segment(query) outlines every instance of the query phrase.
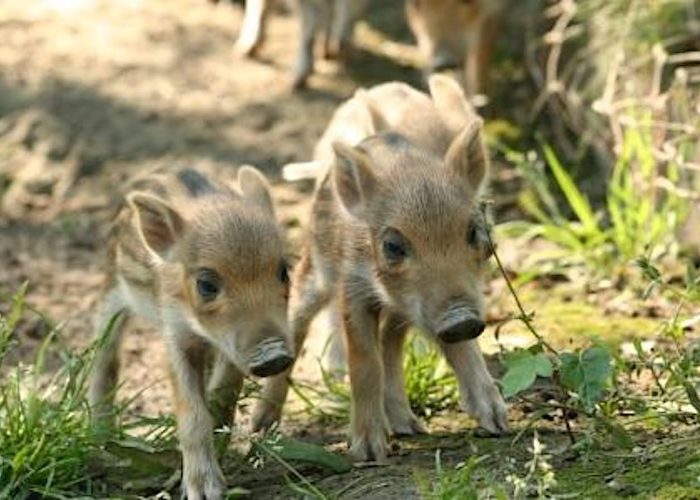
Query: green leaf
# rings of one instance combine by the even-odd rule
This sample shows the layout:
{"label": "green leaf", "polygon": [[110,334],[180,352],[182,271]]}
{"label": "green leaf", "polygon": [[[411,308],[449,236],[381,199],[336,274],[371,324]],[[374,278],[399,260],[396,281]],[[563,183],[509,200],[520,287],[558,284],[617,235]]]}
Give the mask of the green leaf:
{"label": "green leaf", "polygon": [[571,177],[566,171],[559,161],[555,153],[549,146],[545,145],[543,149],[547,163],[570,206],[585,229],[587,233],[592,234],[600,233],[600,229],[592,208],[589,202],[583,193],[579,190]]}
{"label": "green leaf", "polygon": [[649,279],[648,280],[656,282],[661,281],[661,274],[657,267],[651,264],[651,262],[645,257],[640,257],[635,260],[637,265],[641,270],[645,278]]}
{"label": "green leaf", "polygon": [[534,354],[527,350],[516,350],[508,355],[504,361],[507,368],[506,372],[500,381],[504,397],[508,398],[531,387],[538,375],[542,377],[551,377],[553,368],[550,360],[542,353],[538,353]]}
{"label": "green leaf", "polygon": [[559,378],[562,385],[572,391],[577,392],[582,382],[583,377],[580,368],[580,362],[578,354],[564,352],[559,357],[560,362],[559,371]]}
{"label": "green leaf", "polygon": [[180,455],[175,449],[168,449],[160,450],[153,447],[147,443],[138,439],[129,437],[124,439],[111,441],[107,442],[104,449],[109,453],[127,462],[132,470],[142,473],[154,474],[168,472],[180,465]]}
{"label": "green leaf", "polygon": [[535,356],[535,367],[537,371],[537,375],[541,377],[551,377],[553,372],[553,366],[551,360],[544,355],[545,354],[540,353]]}
{"label": "green leaf", "polygon": [[691,404],[695,409],[696,411],[700,413],[700,397],[698,393],[692,383],[685,378],[682,383],[687,395],[689,400]]}
{"label": "green leaf", "polygon": [[560,362],[559,371],[560,381],[565,387],[578,395],[586,411],[592,414],[596,403],[602,400],[603,392],[607,388],[612,371],[611,358],[609,351],[603,347],[596,346],[584,350],[578,353],[562,353],[559,357]]}
{"label": "green leaf", "polygon": [[293,461],[299,461],[321,466],[335,473],[344,473],[351,470],[352,466],[345,458],[327,451],[323,447],[300,441],[290,438],[284,437],[279,440],[277,444],[280,448],[276,450],[278,455],[284,460]]}
{"label": "green leaf", "polygon": [[240,498],[249,497],[253,493],[249,490],[241,487],[234,487],[226,490],[226,499],[229,500]]}

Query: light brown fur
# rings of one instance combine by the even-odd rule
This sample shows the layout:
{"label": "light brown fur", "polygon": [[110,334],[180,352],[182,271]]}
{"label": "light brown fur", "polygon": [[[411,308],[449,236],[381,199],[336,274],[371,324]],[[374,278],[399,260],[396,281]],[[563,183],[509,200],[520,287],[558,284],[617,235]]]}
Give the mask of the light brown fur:
{"label": "light brown fur", "polygon": [[[475,338],[483,329],[482,268],[491,251],[481,196],[489,165],[481,134],[481,120],[469,106],[460,87],[448,77],[435,76],[430,79],[431,98],[401,83],[388,83],[357,94],[346,106],[371,117],[371,121],[347,122],[346,127],[366,127],[367,135],[355,146],[336,142],[327,133],[318,147],[320,171],[312,207],[309,243],[303,249],[301,261],[294,274],[289,316],[297,350],[301,345],[312,319],[321,308],[329,304],[341,310],[348,354],[348,367],[352,387],[351,454],[359,460],[386,460],[388,433],[411,434],[426,430],[410,409],[404,386],[401,351],[407,327],[413,323],[438,343],[457,376],[463,403],[487,431],[498,434],[508,428],[504,402],[487,369]],[[265,428],[277,419],[288,387],[284,375],[267,380],[264,397],[256,411],[254,425]],[[342,123],[332,122],[328,130],[343,130]],[[332,143],[332,153],[323,147],[323,140]],[[353,114],[335,114],[340,121]]]}
{"label": "light brown fur", "polygon": [[[230,422],[243,377],[250,373],[262,376],[274,375],[285,369],[292,361],[286,313],[289,280],[286,275],[284,238],[276,220],[267,182],[259,172],[251,167],[243,167],[239,172],[237,189],[218,184],[191,168],[156,172],[135,182],[115,220],[109,238],[106,288],[97,327],[98,334],[102,334],[115,317],[115,323],[100,346],[91,380],[90,399],[97,419],[108,418],[118,378],[119,364],[118,356],[119,344],[126,321],[133,315],[143,316],[160,326],[166,344],[173,387],[179,436],[183,457],[183,491],[190,500],[224,498],[224,481],[214,453],[212,428]],[[215,357],[215,363],[208,381],[205,376],[207,361]]]}
{"label": "light brown fur", "polygon": [[406,18],[415,36],[429,72],[436,72],[448,69],[456,69],[461,72],[460,77],[466,91],[470,95],[485,91],[486,69],[498,36],[500,17],[506,4],[506,0],[406,0]]}

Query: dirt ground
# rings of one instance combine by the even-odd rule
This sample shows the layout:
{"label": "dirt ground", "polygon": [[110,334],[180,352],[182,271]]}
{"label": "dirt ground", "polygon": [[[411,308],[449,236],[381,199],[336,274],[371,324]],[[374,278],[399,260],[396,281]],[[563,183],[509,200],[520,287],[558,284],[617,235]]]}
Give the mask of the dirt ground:
{"label": "dirt ground", "polygon": [[[288,91],[298,28],[293,17],[279,12],[272,16],[268,40],[257,61],[236,58],[231,49],[243,14],[240,5],[222,1],[216,6],[204,0],[35,0],[28,2],[0,0],[0,193],[0,254],[0,297],[4,299],[28,281],[27,302],[63,326],[63,335],[70,347],[81,348],[92,337],[91,323],[102,280],[103,238],[122,185],[129,177],[155,166],[189,164],[215,170],[219,175],[233,177],[238,166],[248,163],[261,167],[271,178],[282,219],[288,230],[292,254],[297,248],[306,216],[310,186],[283,184],[279,178],[280,167],[288,162],[308,159],[335,106],[359,87],[397,78],[421,86],[420,71],[370,51],[359,51],[347,72],[326,64],[310,80],[310,89],[293,95]],[[435,447],[446,448],[446,461],[452,463],[493,444],[473,440],[469,431],[475,424],[465,416],[448,415],[431,421],[434,438],[404,443],[395,467],[325,479],[323,484],[336,489],[341,482],[351,486],[362,475],[375,478],[356,490],[356,497],[410,498],[418,495],[411,477],[416,464],[432,468]],[[132,411],[153,414],[170,411],[170,393],[165,379],[164,356],[157,333],[147,324],[136,323],[127,337],[123,357],[124,397],[137,395]],[[406,44],[405,49],[411,55],[410,39],[402,17],[402,0],[386,0],[374,3],[367,23],[376,31]],[[48,330],[43,321],[31,321],[22,325],[13,361],[28,361]],[[345,426],[304,428],[303,422],[292,421],[287,428],[309,440],[343,448]],[[513,202],[506,187],[513,177],[507,166],[496,165],[496,180],[503,188],[497,200],[497,214],[506,214]],[[279,488],[271,492],[268,477],[235,475],[231,480],[267,497],[283,494]],[[490,284],[492,297],[502,296],[503,283]],[[505,314],[497,300],[492,317]],[[318,343],[306,355],[312,360],[318,353]],[[485,343],[493,344],[493,328],[485,336]]]}

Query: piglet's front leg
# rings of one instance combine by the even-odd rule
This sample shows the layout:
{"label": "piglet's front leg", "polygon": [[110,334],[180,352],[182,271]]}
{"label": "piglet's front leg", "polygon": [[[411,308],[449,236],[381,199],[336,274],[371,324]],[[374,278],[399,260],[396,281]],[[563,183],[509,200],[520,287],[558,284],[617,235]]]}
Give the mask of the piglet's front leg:
{"label": "piglet's front leg", "polygon": [[388,425],[383,406],[383,372],[381,355],[378,340],[378,313],[361,301],[350,302],[346,300],[344,304],[344,320],[348,346],[348,361],[352,395],[350,453],[356,461],[374,461],[380,463],[386,462],[388,447]]}
{"label": "piglet's front leg", "polygon": [[202,346],[185,345],[178,339],[167,341],[175,400],[178,434],[183,460],[183,473],[182,486],[183,496],[190,500],[218,500],[224,498],[225,486],[223,475],[216,459],[213,438],[213,420],[207,409],[205,400],[203,375],[205,358]]}
{"label": "piglet's front leg", "polygon": [[507,408],[499,389],[488,371],[483,355],[476,339],[449,344],[443,343],[441,346],[448,362],[455,372],[458,382],[462,405],[478,421],[480,428],[492,435],[499,435],[509,430]]}

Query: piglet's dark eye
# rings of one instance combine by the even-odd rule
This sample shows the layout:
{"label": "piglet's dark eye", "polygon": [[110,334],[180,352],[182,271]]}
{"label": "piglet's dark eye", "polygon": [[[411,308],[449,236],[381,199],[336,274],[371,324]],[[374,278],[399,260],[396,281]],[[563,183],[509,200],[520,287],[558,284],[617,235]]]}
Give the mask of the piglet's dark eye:
{"label": "piglet's dark eye", "polygon": [[406,251],[401,245],[391,241],[385,241],[383,244],[383,250],[386,257],[390,260],[398,260],[404,258],[406,255]]}
{"label": "piglet's dark eye", "polygon": [[482,257],[483,259],[487,259],[493,254],[493,250],[491,240],[489,236],[488,229],[479,226],[475,224],[471,224],[467,232],[467,243],[474,248],[481,251]]}
{"label": "piglet's dark eye", "polygon": [[220,281],[218,276],[213,270],[203,269],[198,274],[196,281],[197,292],[204,301],[211,301],[219,294],[220,288]]}
{"label": "piglet's dark eye", "polygon": [[392,228],[387,230],[383,238],[382,245],[382,252],[386,260],[392,263],[398,263],[404,260],[408,256],[409,250],[409,243],[399,231]]}
{"label": "piglet's dark eye", "polygon": [[467,243],[471,246],[477,246],[479,242],[479,230],[476,225],[472,224],[468,227],[467,236]]}
{"label": "piglet's dark eye", "polygon": [[286,285],[290,285],[289,267],[286,261],[282,260],[278,267],[277,276],[280,282]]}

